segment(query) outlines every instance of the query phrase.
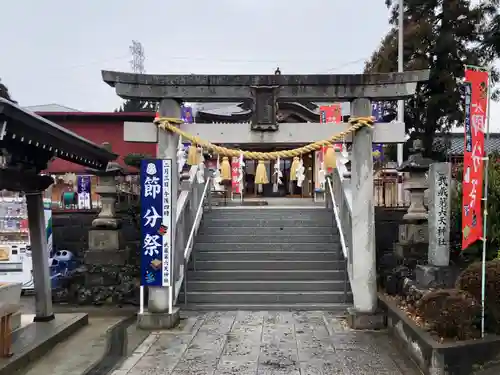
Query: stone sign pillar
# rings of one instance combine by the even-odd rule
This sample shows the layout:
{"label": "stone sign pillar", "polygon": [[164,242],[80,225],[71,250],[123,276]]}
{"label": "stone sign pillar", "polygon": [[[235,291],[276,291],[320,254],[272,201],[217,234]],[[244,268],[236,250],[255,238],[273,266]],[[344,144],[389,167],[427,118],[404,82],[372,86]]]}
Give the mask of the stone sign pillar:
{"label": "stone sign pillar", "polygon": [[428,260],[429,264],[437,266],[448,266],[450,255],[449,243],[450,231],[451,199],[450,195],[451,177],[451,163],[435,163],[430,165],[429,174],[429,246]]}
{"label": "stone sign pillar", "polygon": [[[372,145],[373,129],[364,126],[353,135],[352,155],[351,159],[352,167],[351,177],[352,201],[352,233],[352,249],[349,249],[348,264],[351,274],[351,287],[353,292],[354,306],[350,312],[349,324],[356,329],[370,328],[370,326],[379,325],[373,321],[377,307],[376,260],[375,241],[374,206]],[[362,117],[371,116],[371,103],[369,99],[361,98],[353,101],[351,105],[352,116]]]}
{"label": "stone sign pillar", "polygon": [[[138,315],[138,326],[143,329],[166,329],[171,328],[179,322],[179,310],[176,306],[171,314],[169,314],[169,289],[172,288],[172,296],[175,292],[175,282],[178,278],[178,266],[179,262],[184,262],[183,255],[183,249],[176,248],[176,237],[175,223],[177,215],[177,201],[179,189],[179,176],[177,160],[177,149],[179,136],[169,131],[159,131],[158,138],[158,153],[157,158],[162,159],[172,159],[172,186],[173,198],[171,202],[171,212],[174,222],[174,228],[172,228],[172,241],[171,278],[172,282],[170,287],[148,287],[148,294],[147,311]],[[181,106],[176,100],[170,99],[163,99],[160,101],[159,112],[160,116],[179,119],[181,118]]]}
{"label": "stone sign pillar", "polygon": [[452,287],[455,278],[455,271],[449,267],[450,255],[450,248],[449,244],[450,234],[451,194],[451,163],[434,163],[430,165],[428,178],[429,182],[429,218],[428,222],[429,232],[428,265],[418,265],[416,269],[416,280],[418,285],[423,288]]}

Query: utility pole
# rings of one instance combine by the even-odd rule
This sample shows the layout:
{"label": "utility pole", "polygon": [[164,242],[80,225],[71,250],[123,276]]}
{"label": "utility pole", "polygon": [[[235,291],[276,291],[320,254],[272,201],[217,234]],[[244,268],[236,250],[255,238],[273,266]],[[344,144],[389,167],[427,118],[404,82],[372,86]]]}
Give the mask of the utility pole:
{"label": "utility pole", "polygon": [[145,72],[144,64],[145,60],[145,54],[144,49],[141,43],[138,41],[132,40],[132,44],[129,48],[130,52],[132,55],[132,60],[130,60],[130,64],[133,72],[136,73],[140,74],[144,74]]}
{"label": "utility pole", "polygon": [[[404,0],[399,0],[398,27],[398,72],[404,72],[404,60],[403,62],[404,54]],[[399,100],[397,104],[397,118],[398,122],[404,122],[404,100]],[[400,142],[397,146],[397,163],[400,167],[403,162],[403,150],[404,144]],[[401,204],[403,203],[403,191],[402,176],[398,176],[398,199]]]}

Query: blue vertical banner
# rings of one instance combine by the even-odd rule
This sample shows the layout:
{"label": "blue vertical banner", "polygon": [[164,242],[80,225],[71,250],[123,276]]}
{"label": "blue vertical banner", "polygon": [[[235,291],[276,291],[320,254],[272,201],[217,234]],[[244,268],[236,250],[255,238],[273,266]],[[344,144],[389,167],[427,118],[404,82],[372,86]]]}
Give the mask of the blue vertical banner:
{"label": "blue vertical banner", "polygon": [[193,110],[191,106],[183,105],[181,107],[181,118],[184,122],[185,123],[193,123],[194,121],[193,114]]}
{"label": "blue vertical banner", "polygon": [[140,177],[141,181],[141,286],[171,286],[172,245],[173,234],[172,229],[172,219],[171,202],[173,198],[172,189],[172,159],[158,160],[141,160]]}
{"label": "blue vertical banner", "polygon": [[78,209],[92,209],[91,188],[91,176],[86,175],[84,176],[77,176],[77,183],[78,205]]}
{"label": "blue vertical banner", "polygon": [[383,102],[377,101],[371,103],[372,109],[372,116],[375,118],[375,122],[381,122],[383,118],[384,112],[384,107]]}

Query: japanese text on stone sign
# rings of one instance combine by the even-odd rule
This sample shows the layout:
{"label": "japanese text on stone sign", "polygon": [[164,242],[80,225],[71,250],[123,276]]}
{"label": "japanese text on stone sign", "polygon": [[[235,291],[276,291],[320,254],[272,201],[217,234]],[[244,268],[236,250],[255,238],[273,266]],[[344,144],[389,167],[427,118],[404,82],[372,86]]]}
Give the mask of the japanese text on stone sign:
{"label": "japanese text on stone sign", "polygon": [[435,202],[436,206],[437,216],[437,246],[444,246],[448,244],[448,219],[449,221],[448,214],[449,190],[447,175],[442,173],[437,173],[437,201]]}

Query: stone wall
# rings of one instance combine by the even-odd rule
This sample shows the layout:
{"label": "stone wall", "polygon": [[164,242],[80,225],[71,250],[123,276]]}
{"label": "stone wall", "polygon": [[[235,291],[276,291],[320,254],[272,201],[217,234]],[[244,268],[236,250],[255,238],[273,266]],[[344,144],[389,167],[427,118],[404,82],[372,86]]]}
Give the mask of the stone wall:
{"label": "stone wall", "polygon": [[399,226],[402,222],[403,215],[407,212],[407,208],[375,207],[375,226],[376,244],[377,266],[377,274],[380,275],[385,271],[387,271],[393,268],[394,264],[392,263],[393,257],[386,257],[386,260],[382,259],[385,254],[391,254],[393,251],[394,245],[398,240]]}
{"label": "stone wall", "polygon": [[[53,234],[53,238],[54,248],[58,250],[67,250],[72,252],[77,258],[82,260],[85,252],[88,248],[88,234],[92,225],[92,221],[97,217],[98,211],[62,210],[57,210],[52,212]],[[124,236],[125,244],[132,249],[136,249],[139,245],[140,237],[140,230],[138,224],[134,223],[135,217],[128,212],[118,212],[123,224],[122,231]]]}
{"label": "stone wall", "polygon": [[138,291],[139,281],[139,254],[140,232],[138,218],[133,210],[117,212],[117,217],[121,219],[122,228],[119,233],[123,240],[119,248],[114,255],[121,253],[127,255],[120,262],[116,262],[103,253],[103,257],[85,257],[88,247],[89,232],[92,227],[92,222],[97,216],[97,211],[53,211],[53,231],[54,249],[59,250],[69,250],[75,255],[80,265],[75,269],[68,269],[61,278],[57,288],[53,289],[53,301],[81,305],[112,305],[137,304],[139,295]]}

